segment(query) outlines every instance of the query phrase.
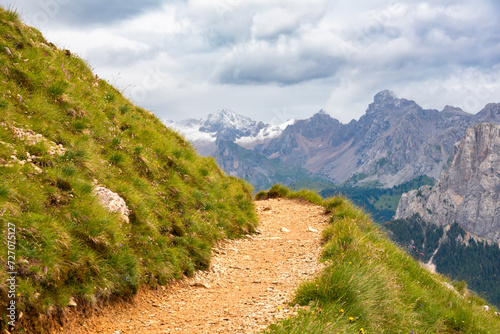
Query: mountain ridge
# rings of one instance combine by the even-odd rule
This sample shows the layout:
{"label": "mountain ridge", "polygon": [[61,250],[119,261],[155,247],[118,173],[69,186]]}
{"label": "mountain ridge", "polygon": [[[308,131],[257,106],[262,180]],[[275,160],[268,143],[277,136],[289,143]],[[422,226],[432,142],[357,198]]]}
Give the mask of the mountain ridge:
{"label": "mountain ridge", "polygon": [[[362,186],[370,185],[389,188],[411,180],[422,175],[437,179],[449,162],[455,144],[472,124],[487,122],[500,124],[500,103],[490,103],[476,114],[470,114],[458,108],[446,105],[441,111],[434,109],[423,109],[414,101],[396,97],[394,92],[387,90],[377,93],[363,116],[346,124],[341,123],[322,110],[307,119],[297,120],[282,124],[272,135],[256,137],[255,130],[249,131],[250,135],[232,141],[247,149],[251,149],[269,159],[279,159],[280,166],[284,168],[301,168],[310,172],[311,174],[338,184],[346,182]],[[215,139],[220,135],[216,132],[211,133],[211,152],[203,148],[208,142],[190,135],[189,131],[178,128],[197,147],[209,155],[213,155],[216,149]],[[231,131],[229,126],[218,125],[226,130],[220,132],[221,137],[228,139],[240,137],[239,132]],[[253,126],[259,123],[260,131],[274,127],[260,122],[253,121]],[[208,132],[198,131],[206,136]],[[223,160],[217,160],[223,165]]]}

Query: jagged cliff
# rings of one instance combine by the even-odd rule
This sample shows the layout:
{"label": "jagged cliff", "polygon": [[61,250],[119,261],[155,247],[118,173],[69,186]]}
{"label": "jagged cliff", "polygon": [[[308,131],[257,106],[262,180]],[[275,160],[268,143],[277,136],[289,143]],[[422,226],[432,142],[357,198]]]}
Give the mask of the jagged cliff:
{"label": "jagged cliff", "polygon": [[450,225],[456,222],[469,232],[483,238],[498,243],[500,240],[500,126],[496,124],[480,123],[468,129],[460,142],[455,145],[455,152],[448,169],[443,172],[437,185],[433,187],[426,186],[403,195],[396,211],[395,219],[407,218],[417,213],[426,221],[441,226]]}

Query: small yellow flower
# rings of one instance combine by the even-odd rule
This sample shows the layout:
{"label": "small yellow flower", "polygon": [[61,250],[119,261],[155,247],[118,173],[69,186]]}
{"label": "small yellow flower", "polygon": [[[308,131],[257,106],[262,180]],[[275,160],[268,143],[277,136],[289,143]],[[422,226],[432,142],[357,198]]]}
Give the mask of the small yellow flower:
{"label": "small yellow flower", "polygon": [[311,314],[314,315],[315,312],[313,310]]}
{"label": "small yellow flower", "polygon": [[354,318],[353,317],[349,317],[349,321],[352,322],[354,321]]}
{"label": "small yellow flower", "polygon": [[340,313],[344,313],[344,310],[342,309],[341,308]]}
{"label": "small yellow flower", "polygon": [[360,333],[365,333],[364,329],[362,327],[360,330]]}

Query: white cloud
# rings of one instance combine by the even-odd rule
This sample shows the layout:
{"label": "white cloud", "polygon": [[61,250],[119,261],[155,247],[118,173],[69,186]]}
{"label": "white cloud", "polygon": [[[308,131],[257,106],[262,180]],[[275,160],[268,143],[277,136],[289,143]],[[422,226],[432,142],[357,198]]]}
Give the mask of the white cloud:
{"label": "white cloud", "polygon": [[[500,6],[491,0],[468,1],[464,0],[405,1],[361,0],[354,2],[318,0],[231,0],[147,1],[75,2],[64,0],[46,0],[61,3],[42,30],[50,40],[70,49],[88,60],[98,74],[113,81],[129,95],[134,95],[139,103],[166,118],[201,117],[219,108],[227,107],[257,119],[270,120],[276,114],[298,118],[308,117],[322,107],[344,122],[362,115],[377,92],[384,89],[392,89],[400,97],[410,98],[426,107],[440,108],[448,103],[476,113],[487,102],[500,101],[499,87],[491,75],[498,77],[500,58],[500,33],[497,22]],[[19,5],[22,15],[29,19],[40,13],[51,14],[42,8],[38,0],[23,0]],[[153,81],[151,72],[160,71]]]}

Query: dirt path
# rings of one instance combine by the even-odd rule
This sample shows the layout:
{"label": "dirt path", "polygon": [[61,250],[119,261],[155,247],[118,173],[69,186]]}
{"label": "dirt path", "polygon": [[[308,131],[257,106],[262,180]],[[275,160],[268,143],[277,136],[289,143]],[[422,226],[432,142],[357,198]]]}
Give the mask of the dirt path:
{"label": "dirt path", "polygon": [[256,333],[266,328],[278,319],[288,316],[294,312],[287,304],[301,281],[309,279],[324,267],[319,262],[321,231],[328,221],[323,208],[299,201],[274,199],[265,201],[256,201],[256,207],[260,222],[259,228],[260,234],[250,236],[245,239],[226,242],[214,250],[215,253],[208,271],[198,273],[192,278],[174,283],[165,289],[141,292],[134,299],[132,303],[117,305],[106,309],[104,314],[73,322],[70,326],[62,329],[61,333],[243,333]]}

